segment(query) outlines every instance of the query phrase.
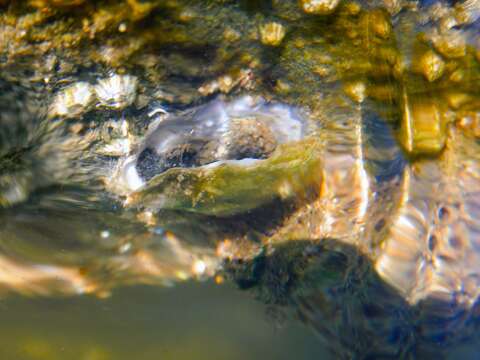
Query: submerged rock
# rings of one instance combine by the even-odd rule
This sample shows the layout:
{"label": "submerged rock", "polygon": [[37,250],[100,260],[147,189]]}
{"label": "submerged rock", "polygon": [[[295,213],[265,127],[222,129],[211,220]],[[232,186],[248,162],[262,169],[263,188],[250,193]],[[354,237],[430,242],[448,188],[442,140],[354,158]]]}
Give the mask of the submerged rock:
{"label": "submerged rock", "polygon": [[[455,344],[474,332],[478,318],[479,161],[479,91],[478,8],[470,0],[450,6],[443,2],[379,1],[354,3],[335,1],[124,1],[46,1],[0,2],[9,10],[0,15],[0,53],[6,62],[2,64],[0,130],[0,234],[6,250],[0,257],[5,273],[0,286],[29,294],[101,293],[117,286],[133,283],[167,283],[192,277],[212,276],[225,266],[242,288],[258,286],[267,301],[290,305],[328,341],[336,355],[350,357],[410,357],[438,347],[438,343]],[[87,190],[76,198],[67,193],[69,187]],[[50,239],[59,239],[58,254],[52,256]],[[64,242],[66,238],[74,244],[66,259]],[[226,97],[211,100],[219,92]],[[246,92],[263,96],[240,96]],[[43,100],[33,105],[30,98]]]}
{"label": "submerged rock", "polygon": [[324,15],[329,14],[333,12],[340,2],[340,0],[301,0],[300,3],[303,9],[306,13],[313,14]]}
{"label": "submerged rock", "polygon": [[127,196],[127,205],[144,207],[151,210],[157,210],[162,208],[192,211],[215,215],[230,215],[256,208],[277,198],[301,197],[311,187],[318,189],[321,179],[321,163],[318,157],[319,141],[315,136],[308,136],[313,126],[299,109],[278,103],[269,103],[259,97],[246,96],[230,101],[217,100],[200,107],[163,120],[147,134],[136,153],[122,162],[119,169],[119,181],[112,186],[123,190]]}
{"label": "submerged rock", "polygon": [[279,46],[282,41],[285,35],[285,29],[283,25],[279,23],[274,22],[270,22],[265,24],[260,27],[260,35],[262,43],[266,45],[275,46]]}
{"label": "submerged rock", "polygon": [[437,99],[424,97],[415,98],[415,96],[404,94],[403,105],[403,110],[400,135],[400,142],[409,154],[415,155],[422,154],[437,155],[444,149],[447,135],[448,119],[443,106]]}

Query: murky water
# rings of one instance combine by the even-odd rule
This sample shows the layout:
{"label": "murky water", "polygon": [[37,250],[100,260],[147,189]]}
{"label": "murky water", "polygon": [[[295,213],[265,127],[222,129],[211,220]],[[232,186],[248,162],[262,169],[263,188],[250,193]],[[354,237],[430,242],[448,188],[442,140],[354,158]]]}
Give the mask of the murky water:
{"label": "murky water", "polygon": [[108,299],[101,300],[91,297],[49,299],[32,299],[17,297],[2,300],[1,309],[3,324],[0,330],[2,337],[0,355],[3,359],[83,359],[87,360],[120,359],[228,359],[263,358],[288,359],[293,357],[301,359],[328,358],[317,338],[304,326],[292,321],[291,316],[286,314],[272,321],[263,305],[228,285],[218,285],[210,283],[186,283],[173,288],[133,287],[120,290]]}
{"label": "murky water", "polygon": [[480,247],[480,25],[479,1],[307,1],[136,1],[40,0],[20,2],[0,1],[0,329],[0,359],[307,359],[476,358],[479,349]]}

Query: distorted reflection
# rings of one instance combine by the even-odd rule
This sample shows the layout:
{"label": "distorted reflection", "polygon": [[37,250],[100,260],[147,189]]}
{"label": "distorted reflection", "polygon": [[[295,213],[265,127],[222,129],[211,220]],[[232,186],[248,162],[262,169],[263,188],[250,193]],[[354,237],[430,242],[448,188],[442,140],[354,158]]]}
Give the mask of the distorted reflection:
{"label": "distorted reflection", "polygon": [[[107,302],[119,292],[131,290],[129,301],[142,284],[156,290],[200,283],[213,294],[211,284],[233,284],[265,305],[274,322],[288,312],[316,331],[321,349],[328,349],[333,357],[362,359],[455,357],[462,345],[478,349],[480,277],[480,4],[478,0],[272,1],[46,1],[0,2],[0,291],[4,299],[50,300]],[[25,344],[27,358],[55,358],[48,345],[34,339]],[[108,358],[101,349],[91,348],[87,359]],[[185,309],[160,309],[165,314]]]}

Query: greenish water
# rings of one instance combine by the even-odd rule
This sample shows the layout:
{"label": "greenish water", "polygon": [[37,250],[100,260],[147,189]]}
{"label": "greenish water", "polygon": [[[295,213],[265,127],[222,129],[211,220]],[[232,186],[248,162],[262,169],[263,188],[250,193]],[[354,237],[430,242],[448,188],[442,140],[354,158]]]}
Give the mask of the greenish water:
{"label": "greenish water", "polygon": [[285,314],[286,318],[273,321],[269,316],[265,306],[252,298],[250,294],[239,291],[229,285],[218,285],[211,282],[188,282],[171,288],[163,288],[139,286],[119,289],[106,299],[85,296],[73,298],[29,298],[13,296],[2,299],[0,303],[0,315],[2,319],[0,327],[0,358],[24,360],[57,359],[99,360],[116,359],[172,359],[329,359],[315,335],[304,326],[289,319],[292,314]]}

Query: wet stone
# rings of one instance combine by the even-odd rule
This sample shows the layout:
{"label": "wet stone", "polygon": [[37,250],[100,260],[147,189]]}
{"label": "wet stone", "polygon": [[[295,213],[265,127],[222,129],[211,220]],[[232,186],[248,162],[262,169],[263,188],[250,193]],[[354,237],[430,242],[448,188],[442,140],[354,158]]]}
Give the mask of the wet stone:
{"label": "wet stone", "polygon": [[232,123],[230,129],[224,139],[192,138],[184,138],[182,142],[174,145],[168,148],[159,154],[154,149],[147,147],[139,154],[136,164],[136,168],[141,178],[147,181],[155,176],[164,172],[172,168],[186,168],[202,166],[221,160],[264,159],[268,158],[273,152],[277,146],[277,142],[271,129],[266,125],[254,118],[246,118],[242,119],[235,119]]}
{"label": "wet stone", "polygon": [[438,79],[443,75],[445,68],[445,64],[442,58],[437,54],[433,51],[428,51],[420,58],[420,65],[421,71],[425,78],[430,82],[432,82]]}
{"label": "wet stone", "polygon": [[278,102],[269,102],[258,96],[242,96],[228,101],[220,98],[193,109],[170,115],[158,123],[139,143],[136,151],[120,161],[109,188],[121,196],[127,195],[128,206],[141,206],[154,212],[161,209],[176,209],[192,211],[205,214],[225,216],[240,213],[271,202],[277,198],[287,199],[298,194],[306,193],[308,188],[318,188],[321,179],[320,172],[321,160],[318,156],[320,141],[313,134],[317,126],[302,109]]}
{"label": "wet stone", "polygon": [[268,159],[274,152],[279,144],[300,140],[303,136],[303,127],[302,120],[293,116],[294,109],[282,104],[269,104],[262,99],[246,96],[233,101],[229,103],[217,100],[206,104],[192,111],[180,114],[161,122],[153,132],[144,140],[142,148],[133,159],[138,176],[144,181],[148,181],[154,177],[172,168],[195,168],[221,161],[254,160]]}
{"label": "wet stone", "polygon": [[321,15],[329,14],[334,11],[340,2],[340,0],[301,0],[300,2],[303,9],[305,13]]}
{"label": "wet stone", "polygon": [[282,41],[285,35],[285,28],[279,23],[272,22],[264,25],[260,27],[261,42],[266,45],[275,46],[279,46]]}
{"label": "wet stone", "polygon": [[265,124],[255,119],[245,119],[237,119],[231,123],[230,138],[227,147],[227,159],[238,160],[246,158],[259,159],[263,159],[268,157],[272,154],[276,147],[277,143],[275,136],[270,128]]}

